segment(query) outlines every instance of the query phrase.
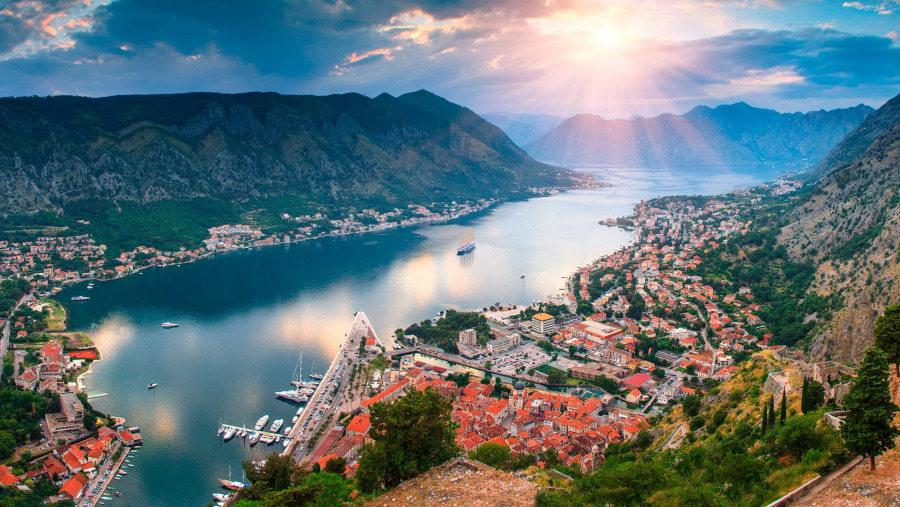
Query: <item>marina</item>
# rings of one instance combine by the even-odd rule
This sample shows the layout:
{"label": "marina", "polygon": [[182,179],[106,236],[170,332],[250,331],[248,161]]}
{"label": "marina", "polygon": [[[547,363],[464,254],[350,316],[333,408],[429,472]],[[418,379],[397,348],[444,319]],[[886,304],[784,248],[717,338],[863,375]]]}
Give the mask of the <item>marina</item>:
{"label": "marina", "polygon": [[269,445],[280,442],[284,445],[291,440],[292,436],[283,435],[278,431],[281,427],[281,423],[276,427],[275,423],[281,422],[283,425],[283,420],[279,420],[274,422],[270,431],[264,431],[260,429],[249,428],[235,425],[225,424],[221,425],[217,434],[221,436],[224,441],[228,441],[236,437],[242,439],[247,437],[247,443],[253,445],[259,442],[265,443]]}

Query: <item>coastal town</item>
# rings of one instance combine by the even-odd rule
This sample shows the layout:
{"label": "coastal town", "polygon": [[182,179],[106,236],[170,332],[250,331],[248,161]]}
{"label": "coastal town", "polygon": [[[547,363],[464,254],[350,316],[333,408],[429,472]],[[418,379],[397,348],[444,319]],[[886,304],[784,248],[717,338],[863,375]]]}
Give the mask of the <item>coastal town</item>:
{"label": "coastal town", "polygon": [[[39,228],[40,233],[26,234],[27,240],[0,240],[0,278],[19,277],[28,279],[37,290],[52,292],[62,284],[91,280],[120,277],[147,267],[172,265],[196,260],[218,252],[358,233],[385,231],[393,228],[444,222],[486,209],[496,203],[496,199],[480,199],[472,202],[452,203],[409,204],[405,209],[396,208],[386,212],[367,209],[340,217],[331,217],[323,213],[295,216],[281,214],[280,232],[264,233],[260,228],[249,224],[222,225],[209,228],[202,246],[182,247],[174,251],[165,251],[149,246],[140,246],[112,257],[107,255],[107,244],[97,244],[91,234],[72,234],[73,230],[66,227]],[[550,195],[551,189],[531,189],[537,195]],[[90,221],[76,220],[80,227],[90,227]]]}
{"label": "coastal town", "polygon": [[[457,445],[461,453],[473,453],[486,444],[504,447],[514,456],[530,457],[539,469],[560,465],[586,473],[599,468],[611,446],[637,442],[644,446],[659,436],[653,425],[685,397],[701,395],[732,377],[754,355],[767,350],[788,361],[798,361],[768,326],[751,287],[711,282],[701,274],[710,252],[751,231],[745,207],[768,195],[783,195],[798,187],[782,183],[733,192],[727,198],[654,200],[638,203],[631,217],[603,220],[601,224],[634,230],[636,242],[575,271],[568,279],[567,291],[528,306],[498,303],[476,313],[480,328],[453,328],[458,313],[442,312],[430,325],[449,324],[456,336],[452,343],[434,341],[400,329],[387,344],[379,339],[366,315],[358,312],[343,345],[308,402],[297,411],[293,426],[285,429],[284,454],[309,467],[326,468],[331,460],[346,462],[346,476],[353,477],[366,444],[372,443],[370,409],[376,403],[392,403],[412,391],[435,390],[451,402]],[[3,357],[12,364],[11,376],[19,389],[58,396],[60,411],[46,414],[39,424],[44,438],[30,442],[28,454],[16,453],[25,468],[3,468],[0,479],[6,487],[28,487],[42,478],[52,479],[59,488],[51,497],[90,506],[116,492],[112,480],[121,480],[142,442],[138,428],[91,411],[79,377],[100,355],[95,348],[45,334],[35,323],[53,312],[29,294],[4,322],[4,348],[11,328],[16,331],[15,349]],[[89,237],[40,238],[33,244],[3,244],[6,274],[24,275],[36,292],[86,278],[124,275],[146,264],[163,264],[217,251],[318,237],[315,227],[302,226],[294,237],[270,238],[248,225],[210,227],[206,248],[176,255],[142,247],[119,257],[117,270],[105,269],[102,246],[95,247]],[[451,219],[491,205],[487,200],[438,215],[423,207],[409,207],[417,217],[391,222],[392,215],[370,213],[331,222],[331,234],[343,234]],[[822,385],[826,398],[840,400],[854,371],[840,364],[802,364],[797,371]],[[40,264],[56,258],[77,259],[88,262],[91,272],[63,271]],[[767,380],[773,394],[792,390],[786,372]],[[326,216],[284,217],[298,223],[321,222]],[[682,439],[674,433],[663,446],[675,448]],[[218,494],[217,500],[224,503],[235,497]],[[238,491],[245,485],[228,481]]]}

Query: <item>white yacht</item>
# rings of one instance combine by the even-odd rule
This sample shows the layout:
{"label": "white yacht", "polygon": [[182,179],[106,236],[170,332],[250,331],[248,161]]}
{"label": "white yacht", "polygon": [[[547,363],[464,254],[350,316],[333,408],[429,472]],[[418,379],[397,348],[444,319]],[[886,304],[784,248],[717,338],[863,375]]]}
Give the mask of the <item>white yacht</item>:
{"label": "white yacht", "polygon": [[283,425],[284,421],[283,419],[276,419],[272,424],[270,430],[270,432],[275,433],[277,433]]}
{"label": "white yacht", "polygon": [[257,421],[254,428],[258,431],[263,429],[268,421],[269,419],[269,415],[264,415]]}

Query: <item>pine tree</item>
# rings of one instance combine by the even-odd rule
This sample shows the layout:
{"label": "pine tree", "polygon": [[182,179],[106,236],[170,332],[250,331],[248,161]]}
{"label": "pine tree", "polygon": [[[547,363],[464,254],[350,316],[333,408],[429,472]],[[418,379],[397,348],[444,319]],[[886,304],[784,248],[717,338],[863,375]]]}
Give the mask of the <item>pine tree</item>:
{"label": "pine tree", "polygon": [[873,345],[867,352],[858,371],[858,375],[844,398],[844,408],[849,411],[841,428],[841,433],[849,450],[869,457],[871,470],[875,470],[875,457],[895,446],[895,439],[900,433],[892,424],[894,412],[900,410],[891,400],[889,388],[889,362],[887,354]]}
{"label": "pine tree", "polygon": [[801,394],[801,413],[805,414],[810,410],[809,403],[808,391],[809,387],[809,378],[804,378]]}
{"label": "pine tree", "polygon": [[762,433],[765,434],[768,424],[768,404],[764,402],[763,406],[762,423],[761,422]]}
{"label": "pine tree", "polygon": [[779,422],[782,426],[785,422],[787,413],[786,400],[786,388],[783,393],[780,411],[780,418]]}
{"label": "pine tree", "polygon": [[886,308],[883,315],[877,318],[874,331],[875,338],[874,345],[886,353],[889,362],[894,363],[896,374],[900,377],[900,303]]}
{"label": "pine tree", "polygon": [[775,395],[773,394],[769,401],[769,426],[774,427],[776,422],[775,413]]}

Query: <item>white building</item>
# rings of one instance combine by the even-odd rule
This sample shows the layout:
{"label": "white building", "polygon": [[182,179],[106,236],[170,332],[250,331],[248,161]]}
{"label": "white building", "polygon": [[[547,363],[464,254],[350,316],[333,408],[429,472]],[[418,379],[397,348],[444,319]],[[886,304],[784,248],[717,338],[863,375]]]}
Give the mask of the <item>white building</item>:
{"label": "white building", "polygon": [[532,332],[539,335],[547,335],[553,333],[557,328],[554,317],[546,313],[536,313],[532,319]]}

